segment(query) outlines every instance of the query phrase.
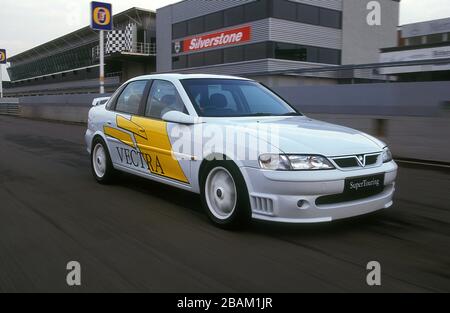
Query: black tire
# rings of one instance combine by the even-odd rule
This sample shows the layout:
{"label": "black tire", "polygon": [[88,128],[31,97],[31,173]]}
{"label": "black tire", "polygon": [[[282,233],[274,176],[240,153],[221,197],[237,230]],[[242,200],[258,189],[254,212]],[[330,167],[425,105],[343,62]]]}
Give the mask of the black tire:
{"label": "black tire", "polygon": [[[94,177],[98,183],[103,184],[109,184],[113,182],[116,175],[116,172],[113,166],[107,145],[101,137],[96,137],[93,141],[92,145],[91,154],[90,159],[91,157],[91,170]],[[103,177],[97,173],[94,164],[94,157],[97,146],[101,146],[105,154],[105,163],[104,161],[105,169]]]}
{"label": "black tire", "polygon": [[[218,227],[225,229],[242,229],[250,223],[251,219],[251,208],[248,190],[243,177],[239,169],[233,161],[220,161],[215,160],[211,161],[208,161],[202,170],[200,177],[201,199],[203,207],[211,222]],[[231,215],[225,218],[219,218],[215,216],[208,204],[206,193],[206,184],[208,177],[213,170],[221,168],[226,169],[232,176],[236,189],[236,194],[237,194],[235,207]]]}

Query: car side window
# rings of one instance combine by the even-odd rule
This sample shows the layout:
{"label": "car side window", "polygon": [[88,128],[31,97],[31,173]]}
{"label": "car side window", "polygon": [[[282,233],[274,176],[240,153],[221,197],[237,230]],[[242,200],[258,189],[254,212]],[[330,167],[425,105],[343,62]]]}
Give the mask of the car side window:
{"label": "car side window", "polygon": [[112,95],[110,99],[106,105],[106,109],[109,110],[113,110],[115,109],[115,105],[117,101],[118,98],[122,92],[124,88],[123,84],[122,86],[117,89]]}
{"label": "car side window", "polygon": [[187,113],[186,108],[179,95],[175,86],[171,82],[162,80],[154,80],[148,97],[146,107],[145,116],[154,118],[161,119],[164,114],[170,111],[177,111]]}
{"label": "car side window", "polygon": [[139,109],[140,105],[147,83],[147,81],[136,81],[128,84],[119,97],[117,101],[116,107],[116,111],[120,112],[127,113],[134,115],[139,113]]}

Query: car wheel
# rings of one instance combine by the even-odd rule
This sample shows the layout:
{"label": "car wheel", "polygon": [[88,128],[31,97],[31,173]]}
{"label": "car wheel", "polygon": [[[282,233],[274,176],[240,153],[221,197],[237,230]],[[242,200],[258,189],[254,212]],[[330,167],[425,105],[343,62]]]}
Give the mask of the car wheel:
{"label": "car wheel", "polygon": [[231,161],[209,161],[204,170],[201,181],[201,197],[203,206],[210,220],[217,226],[227,229],[232,229],[241,228],[249,223],[251,219],[251,210],[248,192],[244,179],[238,167]]}
{"label": "car wheel", "polygon": [[96,138],[93,142],[91,156],[91,166],[93,175],[97,182],[104,184],[107,184],[112,182],[115,175],[115,170],[112,164],[108,149],[104,141],[100,138]]}

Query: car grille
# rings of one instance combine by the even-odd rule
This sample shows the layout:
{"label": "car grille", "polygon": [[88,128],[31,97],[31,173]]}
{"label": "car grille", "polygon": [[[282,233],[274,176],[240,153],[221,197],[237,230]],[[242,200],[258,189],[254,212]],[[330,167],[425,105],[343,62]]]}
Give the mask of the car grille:
{"label": "car grille", "polygon": [[322,196],[316,199],[315,204],[318,206],[322,205],[335,204],[354,201],[374,196],[383,192],[385,188],[379,188],[381,189],[367,191],[363,192],[354,193],[350,193],[344,192],[345,193],[323,196]]}
{"label": "car grille", "polygon": [[381,154],[372,154],[370,155],[362,155],[360,156],[364,158],[365,162],[363,161],[364,166],[361,165],[358,161],[358,156],[354,156],[342,157],[332,158],[332,159],[337,166],[341,168],[351,168],[358,167],[372,166],[378,163]]}
{"label": "car grille", "polygon": [[358,162],[356,158],[357,157],[348,157],[350,158],[334,159],[334,160],[337,165],[342,168],[357,167],[359,166]]}
{"label": "car grille", "polygon": [[369,155],[367,156],[366,157],[366,166],[371,165],[373,165],[377,163],[378,159],[381,156],[379,155]]}

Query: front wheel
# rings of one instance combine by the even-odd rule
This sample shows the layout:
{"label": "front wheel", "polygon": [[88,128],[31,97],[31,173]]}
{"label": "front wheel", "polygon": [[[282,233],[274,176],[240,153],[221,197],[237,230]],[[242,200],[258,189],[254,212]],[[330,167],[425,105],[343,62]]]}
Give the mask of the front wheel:
{"label": "front wheel", "polygon": [[244,179],[238,167],[231,161],[210,161],[204,169],[201,181],[201,196],[203,206],[208,216],[213,223],[220,227],[229,229],[240,228],[248,224],[251,219],[251,211],[248,192]]}
{"label": "front wheel", "polygon": [[99,183],[103,184],[107,184],[112,182],[115,174],[115,170],[114,170],[107,146],[103,140],[99,138],[95,138],[93,142],[91,154],[91,164],[92,172],[94,177]]}

